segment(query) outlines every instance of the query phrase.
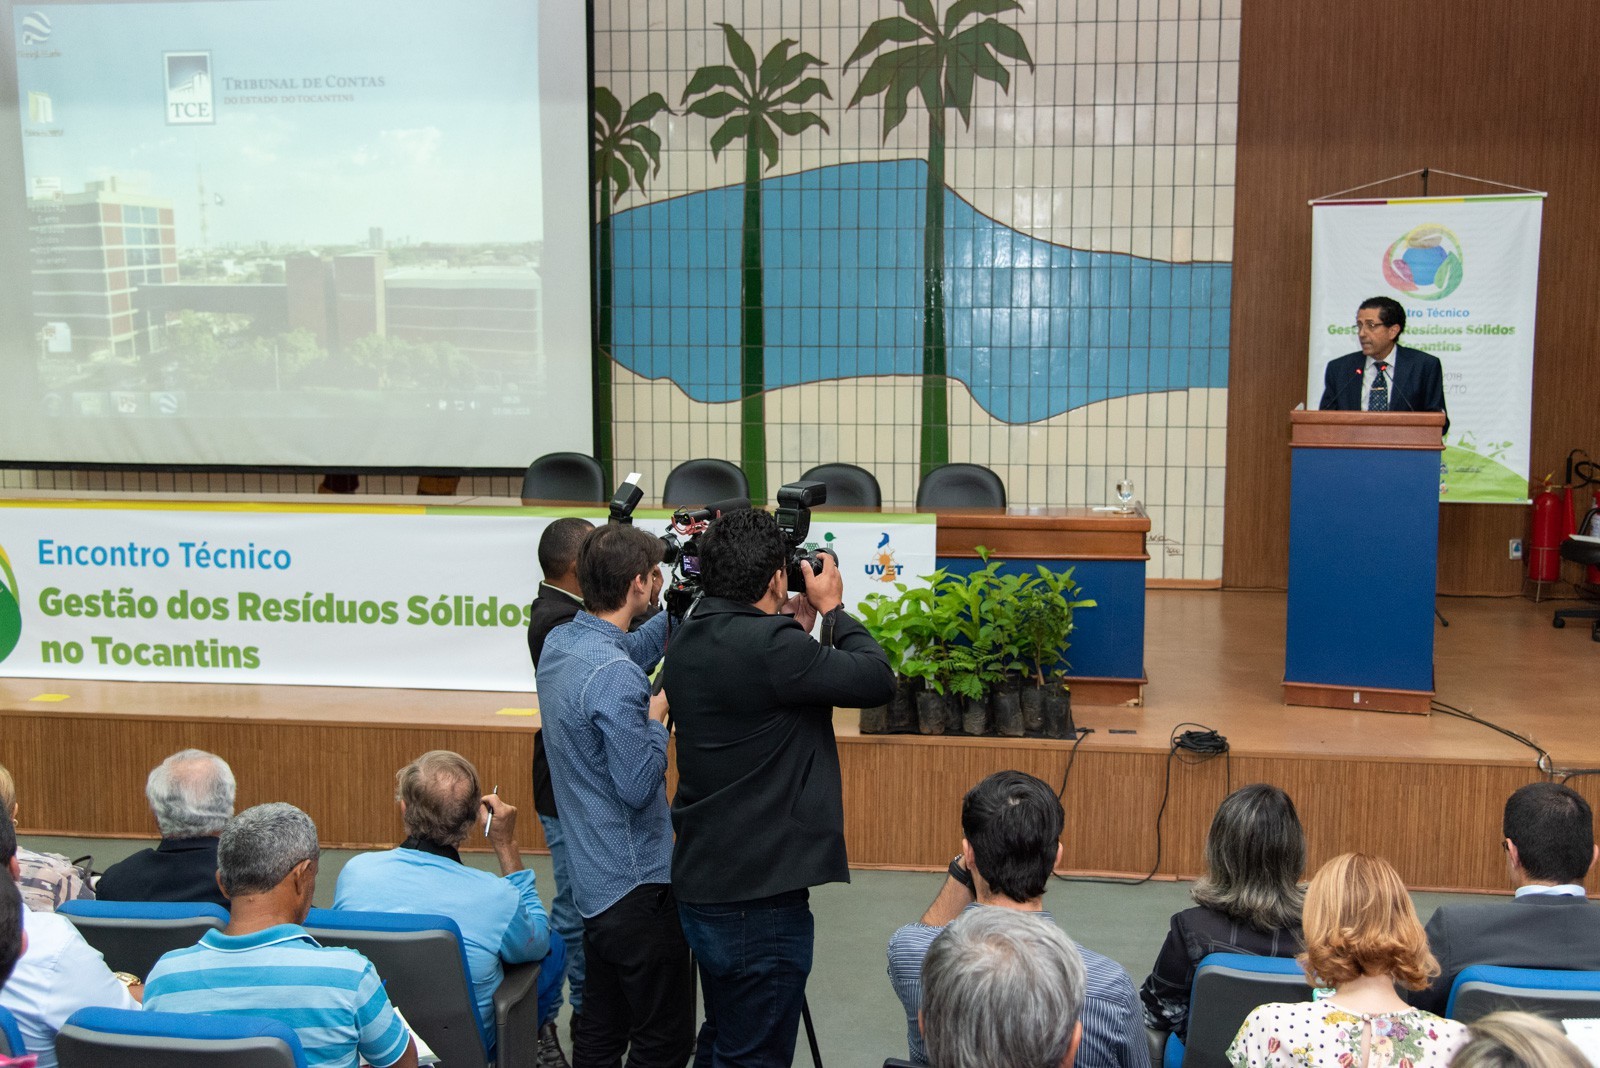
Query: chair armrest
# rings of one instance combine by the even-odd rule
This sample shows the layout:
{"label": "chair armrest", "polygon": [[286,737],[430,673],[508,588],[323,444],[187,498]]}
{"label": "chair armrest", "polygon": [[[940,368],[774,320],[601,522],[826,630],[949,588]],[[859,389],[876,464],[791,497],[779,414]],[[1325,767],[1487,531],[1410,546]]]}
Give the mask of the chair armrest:
{"label": "chair armrest", "polygon": [[537,983],[540,969],[537,962],[504,965],[502,980],[493,998],[497,1037],[496,1068],[535,1068],[539,1053]]}
{"label": "chair armrest", "polygon": [[1146,1031],[1149,1049],[1150,1064],[1158,1068],[1163,1065],[1166,1045],[1171,1032],[1146,1026]]}

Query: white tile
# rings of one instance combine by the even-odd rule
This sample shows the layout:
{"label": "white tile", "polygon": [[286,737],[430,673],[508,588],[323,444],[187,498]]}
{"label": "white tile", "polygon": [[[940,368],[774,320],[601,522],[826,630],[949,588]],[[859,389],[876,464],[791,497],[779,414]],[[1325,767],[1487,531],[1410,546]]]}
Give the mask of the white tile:
{"label": "white tile", "polygon": [[1199,52],[1200,24],[1195,21],[1185,20],[1178,23],[1178,59],[1185,61],[1192,61],[1201,58]]}

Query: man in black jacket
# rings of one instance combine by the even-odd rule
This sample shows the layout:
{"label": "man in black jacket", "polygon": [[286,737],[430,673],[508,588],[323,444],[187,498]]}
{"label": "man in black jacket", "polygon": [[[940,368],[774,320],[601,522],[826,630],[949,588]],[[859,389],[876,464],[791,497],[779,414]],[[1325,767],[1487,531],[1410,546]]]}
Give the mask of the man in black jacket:
{"label": "man in black jacket", "polygon": [[[678,787],[672,810],[676,837],[671,875],[685,935],[699,963],[706,1020],[699,1038],[698,1064],[788,1065],[792,1060],[815,934],[807,887],[849,879],[844,838],[840,767],[831,721],[834,706],[865,707],[888,702],[895,682],[887,658],[875,640],[842,607],[842,578],[827,554],[820,575],[805,568],[806,593],[790,598],[786,546],[774,518],[765,511],[740,510],[721,516],[698,541],[705,596],[667,646],[664,680],[677,728]],[[808,633],[820,615],[822,642]]]}
{"label": "man in black jacket", "polygon": [[171,902],[208,902],[229,909],[230,903],[217,884],[219,838],[234,809],[236,781],[229,765],[219,756],[197,749],[185,749],[165,759],[147,777],[146,796],[163,838],[157,847],[140,851],[109,867],[97,884],[97,898],[109,901]]}

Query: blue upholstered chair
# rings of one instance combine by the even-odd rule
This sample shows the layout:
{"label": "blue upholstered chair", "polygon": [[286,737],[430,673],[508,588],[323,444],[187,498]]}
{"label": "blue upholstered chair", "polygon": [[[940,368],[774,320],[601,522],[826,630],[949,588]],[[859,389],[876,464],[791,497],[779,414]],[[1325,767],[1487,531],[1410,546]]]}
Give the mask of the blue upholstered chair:
{"label": "blue upholstered chair", "polygon": [[111,969],[145,977],[159,958],[167,952],[195,945],[208,930],[224,928],[229,921],[229,914],[219,906],[210,903],[71,900],[58,907],[57,912],[71,921],[88,943],[101,953]]}
{"label": "blue upholstered chair", "polygon": [[1313,993],[1299,964],[1292,959],[1214,952],[1201,960],[1192,985],[1187,1042],[1169,1036],[1163,1055],[1163,1068],[1227,1068],[1226,1050],[1251,1010],[1266,1003],[1310,1001]]}
{"label": "blue upholstered chair", "polygon": [[303,926],[321,945],[352,947],[373,963],[391,1001],[444,1065],[456,1068],[532,1068],[537,1062],[538,1044],[537,964],[507,965],[494,1001],[499,1047],[494,1049],[478,1018],[463,941],[455,921],[443,916],[313,908]]}
{"label": "blue upholstered chair", "polygon": [[204,1068],[306,1068],[307,1064],[299,1039],[289,1027],[277,1021],[250,1017],[96,1008],[81,1009],[69,1017],[56,1038],[56,1051],[61,1068]]}
{"label": "blue upholstered chair", "polygon": [[1470,1023],[1494,1011],[1513,1010],[1535,1013],[1554,1019],[1600,1017],[1600,972],[1539,969],[1483,965],[1472,965],[1462,970],[1453,982],[1446,1010],[1446,1017]]}
{"label": "blue upholstered chair", "polygon": [[15,1019],[8,1010],[0,1007],[0,1056],[19,1057],[26,1053],[24,1041]]}

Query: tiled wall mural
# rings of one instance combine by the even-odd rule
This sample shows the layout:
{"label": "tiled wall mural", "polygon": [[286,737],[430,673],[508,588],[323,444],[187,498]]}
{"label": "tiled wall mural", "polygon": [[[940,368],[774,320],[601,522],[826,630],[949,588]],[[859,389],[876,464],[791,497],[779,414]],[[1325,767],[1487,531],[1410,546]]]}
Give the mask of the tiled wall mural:
{"label": "tiled wall mural", "polygon": [[611,421],[617,470],[641,469],[656,488],[674,463],[700,455],[741,461],[761,497],[821,461],[855,462],[877,474],[889,506],[910,506],[921,471],[944,460],[979,462],[999,471],[1016,506],[1104,505],[1118,479],[1131,476],[1152,517],[1151,578],[1220,579],[1239,0],[751,0],[596,0],[597,294],[600,306],[599,418]]}

